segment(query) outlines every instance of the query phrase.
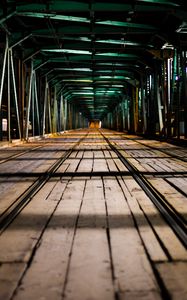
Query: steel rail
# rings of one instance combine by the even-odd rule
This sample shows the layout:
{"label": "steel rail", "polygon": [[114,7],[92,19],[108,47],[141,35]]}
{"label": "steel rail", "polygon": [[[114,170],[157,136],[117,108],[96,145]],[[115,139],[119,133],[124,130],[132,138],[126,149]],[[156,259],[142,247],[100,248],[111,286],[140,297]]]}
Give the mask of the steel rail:
{"label": "steel rail", "polygon": [[100,130],[101,135],[103,136],[105,140],[121,161],[126,167],[131,175],[151,200],[164,218],[171,227],[182,243],[187,249],[187,230],[185,222],[181,215],[178,214],[175,210],[164,198],[150,183],[144,176],[144,175],[139,172],[120,152]]}
{"label": "steel rail", "polygon": [[[184,158],[177,155],[171,154],[171,152],[173,149],[171,148],[167,150],[168,149],[162,150],[164,149],[157,148],[153,146],[148,145],[142,142],[137,140],[132,140],[134,141],[138,144],[142,145],[148,148],[148,149],[160,151],[162,153],[168,155],[168,157],[161,157],[162,158],[170,158],[177,159],[184,162],[187,162],[187,156],[185,157]],[[128,138],[122,134],[121,134],[123,139],[126,140],[130,140],[130,138]],[[144,150],[143,148],[142,150]],[[160,160],[160,156],[159,158]]]}
{"label": "steel rail", "polygon": [[36,150],[40,148],[44,147],[44,145],[41,145],[34,147],[30,149],[23,151],[22,151],[19,153],[15,154],[11,156],[1,160],[1,157],[0,160],[0,164],[2,164],[6,162],[10,161],[23,155]]}
{"label": "steel rail", "polygon": [[61,157],[51,166],[50,165],[49,169],[38,178],[35,181],[27,190],[10,205],[0,216],[0,235],[2,234],[5,229],[9,226],[16,217],[23,209],[32,199],[37,193],[49,180],[52,176],[58,169],[63,163],[71,154],[76,146],[80,144],[81,143],[83,139],[85,139],[88,134],[88,132],[84,137],[80,138],[78,142]]}

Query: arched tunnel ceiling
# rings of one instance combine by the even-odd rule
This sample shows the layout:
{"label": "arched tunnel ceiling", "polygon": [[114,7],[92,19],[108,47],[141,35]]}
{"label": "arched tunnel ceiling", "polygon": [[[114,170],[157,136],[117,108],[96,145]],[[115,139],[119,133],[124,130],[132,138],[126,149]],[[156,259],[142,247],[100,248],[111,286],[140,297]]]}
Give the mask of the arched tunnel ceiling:
{"label": "arched tunnel ceiling", "polygon": [[63,91],[64,97],[73,102],[88,119],[102,119],[106,112],[112,110],[114,106],[128,91],[131,85],[136,86],[140,79],[140,75],[144,73],[147,67],[152,68],[156,60],[160,60],[160,51],[164,45],[174,45],[172,46],[187,49],[187,18],[186,1],[175,0],[138,0],[134,1],[122,0],[90,0],[70,1],[56,0],[51,1],[33,0],[22,1],[10,0],[1,0],[0,7],[0,17],[1,51],[3,52],[4,43],[7,34],[9,38],[9,44],[17,55],[27,62],[32,59],[34,64],[34,68],[40,70],[41,76],[46,76],[51,85],[56,85],[59,91]]}

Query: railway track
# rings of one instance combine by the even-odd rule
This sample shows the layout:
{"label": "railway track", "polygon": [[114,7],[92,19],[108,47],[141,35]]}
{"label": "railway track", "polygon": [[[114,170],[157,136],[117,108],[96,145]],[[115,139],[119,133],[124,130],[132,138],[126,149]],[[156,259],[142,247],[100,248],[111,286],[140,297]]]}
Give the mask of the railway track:
{"label": "railway track", "polygon": [[[26,299],[34,291],[34,299],[39,299],[41,294],[50,293],[49,281],[53,289],[56,283],[56,278],[53,274],[60,274],[61,278],[57,283],[58,288],[64,300],[67,296],[69,289],[76,290],[82,286],[82,278],[85,283],[85,287],[90,286],[95,281],[91,278],[97,278],[97,282],[100,287],[105,287],[105,278],[109,278],[111,286],[111,299],[121,299],[121,287],[129,293],[130,288],[134,299],[134,289],[138,281],[137,296],[145,289],[149,299],[175,299],[170,296],[170,286],[165,278],[166,270],[174,276],[176,287],[178,277],[186,266],[186,210],[182,211],[178,204],[173,207],[152,183],[152,179],[165,179],[175,178],[176,172],[164,175],[163,172],[143,172],[136,168],[129,156],[125,156],[120,137],[115,140],[112,132],[103,131],[91,131],[77,136],[68,135],[67,144],[60,138],[52,148],[43,149],[38,157],[38,164],[33,167],[29,164],[26,174],[22,164],[17,173],[12,159],[9,171],[0,174],[0,181],[2,185],[8,176],[19,190],[18,180],[23,180],[23,185],[28,180],[34,183],[24,191],[0,216],[1,263],[6,272],[7,262],[10,262],[10,274],[15,273],[16,285],[11,286],[11,299]],[[24,265],[24,269],[12,271],[18,261]],[[91,267],[94,277],[86,276]],[[158,298],[153,297],[153,290],[158,294]],[[178,174],[185,176],[185,172],[177,172],[178,179]],[[98,271],[102,270],[101,275],[98,281]],[[85,289],[80,296],[84,299]],[[50,299],[56,296],[50,294]],[[7,198],[12,192],[13,188],[8,194]],[[10,283],[6,289],[10,290]],[[49,155],[46,159],[46,150]],[[147,288],[148,281],[151,285]],[[54,150],[58,150],[58,156]]]}
{"label": "railway track", "polygon": [[2,159],[0,159],[0,164],[2,164],[12,160],[17,159],[17,158],[26,154],[30,152],[32,152],[41,148],[45,146],[44,145],[41,145],[34,147],[28,150],[21,151],[20,153],[14,154],[6,158]]}
{"label": "railway track", "polygon": [[[39,191],[48,181],[51,177],[55,176],[55,173],[69,156],[70,156],[76,146],[77,146],[85,139],[88,134],[87,132],[86,135],[79,139],[79,140],[72,148],[68,150],[58,159],[57,159],[55,163],[50,166],[46,172],[42,173],[42,175],[37,178],[29,188],[25,190],[26,191],[12,203],[1,213],[0,218],[0,236],[3,232],[15,218],[17,216]],[[27,151],[19,154],[19,156],[39,148],[43,146],[39,146]],[[8,161],[13,159],[13,157],[12,157],[8,159],[6,160]],[[17,174],[12,174],[13,177]],[[15,156],[18,157],[18,155]]]}
{"label": "railway track", "polygon": [[127,168],[129,172],[142,189],[148,196],[150,199],[155,205],[161,214],[167,222],[171,227],[182,243],[187,249],[187,232],[186,221],[174,208],[174,207],[169,204],[163,196],[163,195],[158,192],[150,183],[145,176],[138,171],[135,166],[134,166],[122,155],[117,147],[101,132],[101,133],[105,140],[113,151],[115,152],[118,157],[126,167]]}
{"label": "railway track", "polygon": [[[151,184],[147,179],[146,175],[151,173],[142,172],[138,171],[136,167],[131,163],[123,155],[120,151],[117,143],[107,138],[104,133],[100,131],[101,136],[103,137],[107,144],[110,148],[117,156],[123,164],[127,169],[129,171],[117,172],[89,172],[85,172],[83,173],[76,170],[76,172],[55,173],[60,167],[69,157],[76,147],[80,145],[81,143],[86,137],[88,133],[83,137],[70,149],[63,154],[55,163],[50,166],[46,172],[42,173],[42,175],[32,173],[36,178],[32,185],[5,210],[0,216],[0,235],[21,211],[31,200],[36,194],[45,184],[50,178],[57,176],[66,176],[75,177],[73,176],[81,177],[82,175],[87,176],[125,176],[129,174],[132,176],[142,189],[148,196],[155,205],[162,215],[167,222],[181,241],[186,248],[187,246],[187,237],[186,220],[176,211],[174,207],[167,202],[163,195],[158,192]],[[39,146],[27,151],[28,152],[43,146]],[[16,174],[8,174],[11,176],[16,176]],[[184,171],[182,174],[186,174]],[[158,172],[155,174],[158,175]],[[19,175],[21,174],[19,171]]]}
{"label": "railway track", "polygon": [[[147,144],[136,139],[135,141],[136,143],[144,146],[148,149],[155,150],[167,155],[168,157],[173,159],[177,159],[184,162],[187,162],[187,153],[185,157],[181,157],[181,155],[176,153],[176,151],[179,149],[174,147],[174,150],[172,146],[172,148],[165,149],[161,149]],[[125,140],[130,140],[130,138],[125,137],[127,136],[122,135],[122,138]],[[172,154],[170,153],[173,152]]]}

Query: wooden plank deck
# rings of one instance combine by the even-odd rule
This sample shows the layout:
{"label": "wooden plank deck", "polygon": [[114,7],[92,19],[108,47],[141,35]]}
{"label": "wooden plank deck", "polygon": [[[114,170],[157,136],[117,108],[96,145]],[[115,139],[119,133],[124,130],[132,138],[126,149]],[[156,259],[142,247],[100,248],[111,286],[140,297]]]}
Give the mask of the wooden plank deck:
{"label": "wooden plank deck", "polygon": [[[89,132],[86,139],[76,147],[69,157],[60,167],[56,176],[50,179],[33,198],[17,217],[0,236],[0,300],[38,300],[47,299],[89,300],[135,300],[174,299],[187,300],[186,282],[187,278],[187,251],[178,238],[154,205],[130,174],[121,176],[112,176],[109,172],[127,171],[115,153],[111,150],[102,136],[93,130]],[[151,172],[146,178],[186,220],[187,200],[186,191],[187,175],[179,175],[180,170],[187,171],[187,165],[176,158],[172,159],[171,154],[163,153],[163,148],[178,153],[185,153],[185,149],[159,142],[136,139],[119,133],[108,131],[102,131],[107,133],[107,138],[112,138],[121,150],[122,154],[141,172]],[[40,143],[29,146],[43,146],[37,150],[23,154],[21,160],[13,160],[0,164],[0,213],[37,179],[32,175],[36,172],[44,172],[64,153],[71,148],[87,131],[77,131]],[[20,145],[17,152],[30,148]],[[5,158],[4,147],[1,154],[0,150],[0,160]],[[157,175],[158,171],[163,171],[165,175]],[[69,177],[69,172],[75,173],[74,177]],[[16,176],[11,176],[10,172],[14,172]],[[12,154],[17,153],[15,148]],[[80,176],[75,176],[78,171]],[[103,171],[103,175],[98,174]]]}

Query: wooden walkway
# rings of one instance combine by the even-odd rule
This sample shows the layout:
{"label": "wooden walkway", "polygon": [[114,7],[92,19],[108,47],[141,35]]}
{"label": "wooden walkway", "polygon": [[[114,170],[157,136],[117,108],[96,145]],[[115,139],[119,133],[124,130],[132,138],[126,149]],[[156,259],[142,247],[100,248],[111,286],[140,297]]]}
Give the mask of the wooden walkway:
{"label": "wooden walkway", "polygon": [[[72,152],[45,184],[33,195],[31,200],[6,229],[1,230],[0,241],[0,300],[56,300],[60,299],[77,300],[138,300],[166,299],[187,300],[187,252],[184,246],[146,194],[141,188],[99,132],[82,130],[69,132],[53,138],[7,148],[0,149],[0,214],[5,213],[6,208],[11,205],[44,173],[61,157],[65,155],[70,148],[74,147]],[[187,149],[156,141],[145,140],[135,136],[127,136],[121,133],[104,130],[103,134],[119,149],[121,154],[140,172],[144,173],[151,184],[186,222],[187,218]]]}

